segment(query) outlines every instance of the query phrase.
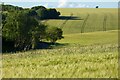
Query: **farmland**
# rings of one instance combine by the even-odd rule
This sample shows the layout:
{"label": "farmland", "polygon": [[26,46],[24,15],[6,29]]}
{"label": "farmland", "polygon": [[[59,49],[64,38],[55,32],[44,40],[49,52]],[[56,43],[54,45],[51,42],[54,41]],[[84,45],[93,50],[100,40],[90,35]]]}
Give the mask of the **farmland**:
{"label": "farmland", "polygon": [[51,26],[56,26],[62,28],[63,32],[64,39],[60,40],[57,41],[58,45],[54,45],[53,47],[55,48],[51,49],[41,49],[26,51],[27,52],[7,53],[3,54],[3,62],[2,60],[3,66],[2,70],[3,74],[3,77],[6,78],[117,78],[118,76],[118,26],[118,22],[117,9],[77,9],[79,8],[73,9],[65,9],[59,8],[58,11],[60,11],[62,16],[61,19],[57,19],[45,20],[44,23]]}
{"label": "farmland", "polygon": [[[60,19],[56,20],[52,19],[54,20],[48,20],[47,19],[46,24],[52,26],[56,26],[60,27],[62,26],[64,34],[78,33],[85,32],[103,31],[108,30],[114,30],[118,29],[118,15],[115,15],[119,12],[118,11],[117,9],[78,9],[80,8],[76,9],[76,8],[71,9],[67,8],[69,9],[56,9],[61,12],[61,16],[64,16],[65,18]],[[68,17],[68,19],[71,14],[73,14],[71,18],[66,21],[67,18],[66,17]],[[103,19],[106,18],[106,20]],[[87,21],[86,19],[87,17]]]}

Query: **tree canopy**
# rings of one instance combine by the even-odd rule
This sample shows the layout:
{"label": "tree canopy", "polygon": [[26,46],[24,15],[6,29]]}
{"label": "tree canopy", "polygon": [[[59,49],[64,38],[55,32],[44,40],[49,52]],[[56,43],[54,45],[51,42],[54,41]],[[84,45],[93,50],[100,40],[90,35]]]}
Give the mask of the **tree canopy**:
{"label": "tree canopy", "polygon": [[54,27],[48,27],[46,30],[46,36],[47,40],[51,42],[51,43],[55,43],[56,41],[63,38],[63,35],[62,37],[63,32],[60,28]]}
{"label": "tree canopy", "polygon": [[24,49],[27,47],[28,48],[35,48],[37,41],[39,41],[39,37],[40,37],[42,32],[43,34],[45,30],[45,26],[43,25],[39,25],[37,20],[32,17],[31,17],[26,13],[21,11],[19,12],[15,12],[9,13],[9,14],[6,20],[7,24],[6,22],[4,26],[3,27],[3,31],[2,29],[3,33],[2,37],[3,36],[6,40],[11,40],[15,42],[14,46],[15,48]]}
{"label": "tree canopy", "polygon": [[39,20],[48,19],[58,18],[60,14],[61,13],[56,11],[58,10],[54,9],[48,9],[43,6],[37,6],[33,7],[30,9],[24,9],[20,7],[16,7],[11,5],[3,5],[3,9],[4,11],[2,13],[2,25],[3,23],[2,30],[2,36],[3,42],[2,47],[3,45],[3,51],[7,51],[11,49],[14,50],[24,50],[35,49],[38,45],[39,42],[44,42],[42,41],[47,40],[51,42],[51,43],[55,43],[58,40],[63,38],[62,33],[62,29],[55,27],[51,27],[41,23],[42,22],[38,22]]}
{"label": "tree canopy", "polygon": [[54,19],[59,18],[60,12],[58,12],[55,8],[51,9],[52,8],[48,9],[43,6],[34,6],[36,7],[32,7],[31,9],[36,11],[39,17],[39,19]]}
{"label": "tree canopy", "polygon": [[10,11],[19,10],[23,10],[23,8],[21,7],[10,5],[6,5],[2,4],[2,11]]}

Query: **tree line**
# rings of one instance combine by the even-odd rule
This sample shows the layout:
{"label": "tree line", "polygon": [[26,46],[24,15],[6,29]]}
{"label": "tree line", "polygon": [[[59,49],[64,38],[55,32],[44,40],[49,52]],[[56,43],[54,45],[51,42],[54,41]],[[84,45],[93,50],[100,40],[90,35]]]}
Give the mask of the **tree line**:
{"label": "tree line", "polygon": [[[62,39],[63,38],[62,33],[63,35],[63,31],[60,28],[54,27],[49,26],[44,24],[40,22],[38,22],[39,20],[48,19],[59,18],[60,12],[56,12],[58,11],[55,9],[48,9],[43,6],[37,6],[33,7],[30,9],[25,9],[21,8],[19,9],[19,6],[17,9],[13,6],[12,7],[8,5],[5,5],[1,7],[3,7],[2,16],[2,43],[3,43],[2,47],[3,52],[17,50],[24,50],[35,49],[38,45],[39,42],[49,41],[54,44],[58,39]],[[18,9],[20,10],[16,10]],[[9,7],[11,8],[8,8]]]}

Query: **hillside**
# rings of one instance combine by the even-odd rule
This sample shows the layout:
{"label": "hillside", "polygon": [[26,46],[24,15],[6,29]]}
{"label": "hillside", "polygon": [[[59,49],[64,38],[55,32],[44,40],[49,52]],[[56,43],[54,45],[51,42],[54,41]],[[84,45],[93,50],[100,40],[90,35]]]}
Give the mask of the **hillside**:
{"label": "hillside", "polygon": [[114,30],[118,29],[118,9],[113,8],[112,10],[112,8],[108,9],[93,9],[93,8],[91,9],[87,8],[89,9],[70,8],[58,8],[57,10],[61,12],[61,19],[57,19],[56,21],[56,19],[48,20],[45,21],[46,24],[52,26],[57,26],[62,28],[65,35],[66,34],[79,33],[90,32],[99,31]]}
{"label": "hillside", "polygon": [[[75,34],[69,34],[65,35],[65,39],[64,39],[58,42],[62,44],[57,46],[59,47],[55,49],[51,49],[33,50],[25,52],[19,52],[12,54],[4,54],[3,57],[3,77],[8,78],[12,77],[13,78],[30,78],[28,77],[35,78],[92,78],[109,78],[109,77],[113,78],[117,78],[118,76],[118,54],[117,49],[118,45],[117,44],[118,40],[117,36],[117,31],[109,31],[105,32],[95,32],[91,33]],[[61,45],[61,49],[60,47]]]}
{"label": "hillside", "polygon": [[52,46],[54,48],[52,49],[40,49],[32,50],[24,52],[8,53],[3,54],[3,62],[2,60],[3,66],[2,64],[3,70],[2,68],[4,78],[118,78],[118,26],[118,22],[117,9],[71,9],[73,8],[65,9],[60,9],[56,9],[61,12],[61,18],[59,19],[54,19],[44,20],[43,22],[48,25],[52,26],[56,26],[62,28],[63,32],[64,39],[60,40],[58,40],[56,44]]}

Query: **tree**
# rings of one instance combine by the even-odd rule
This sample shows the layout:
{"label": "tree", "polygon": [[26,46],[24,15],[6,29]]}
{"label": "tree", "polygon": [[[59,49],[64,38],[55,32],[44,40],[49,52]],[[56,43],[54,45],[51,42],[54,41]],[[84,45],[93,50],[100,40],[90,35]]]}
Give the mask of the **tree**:
{"label": "tree", "polygon": [[48,11],[48,18],[53,19],[55,19],[59,17],[60,13],[61,12],[57,12],[56,9],[52,8],[54,9],[47,9]]}
{"label": "tree", "polygon": [[32,7],[31,9],[36,10],[41,9],[45,9],[43,10],[47,9],[43,6],[34,6],[36,7]]}
{"label": "tree", "polygon": [[7,14],[7,13],[1,13],[2,19],[2,25],[3,27],[6,22]]}
{"label": "tree", "polygon": [[34,10],[26,10],[26,13],[30,16],[37,16],[37,12]]}
{"label": "tree", "polygon": [[36,11],[40,19],[47,19],[48,18],[47,14],[48,16],[48,11],[45,9],[40,9],[36,10]]}
{"label": "tree", "polygon": [[15,48],[20,50],[33,48],[33,49],[37,46],[37,42],[38,42],[41,35],[40,34],[46,31],[45,30],[44,28],[46,27],[43,25],[39,25],[37,21],[32,17],[30,16],[26,13],[22,11],[18,11],[20,12],[15,12],[9,13],[9,14],[6,20],[7,24],[6,22],[4,26],[3,27],[3,31],[2,29],[3,33],[2,35],[6,40],[10,40],[15,42],[14,45]]}
{"label": "tree", "polygon": [[21,7],[10,5],[6,5],[2,4],[2,11],[13,11],[18,10],[16,11],[20,10],[23,10],[23,8]]}
{"label": "tree", "polygon": [[57,11],[54,7],[53,9],[49,8],[51,9],[47,9],[43,6],[37,6],[33,7],[30,9],[36,11],[39,17],[39,19],[55,19],[59,17],[60,13],[61,12],[57,12]]}
{"label": "tree", "polygon": [[59,28],[55,27],[48,27],[46,30],[46,39],[52,43],[54,43],[58,40],[63,38],[62,33],[63,35],[63,31]]}
{"label": "tree", "polygon": [[99,8],[99,6],[96,6],[96,8]]}

